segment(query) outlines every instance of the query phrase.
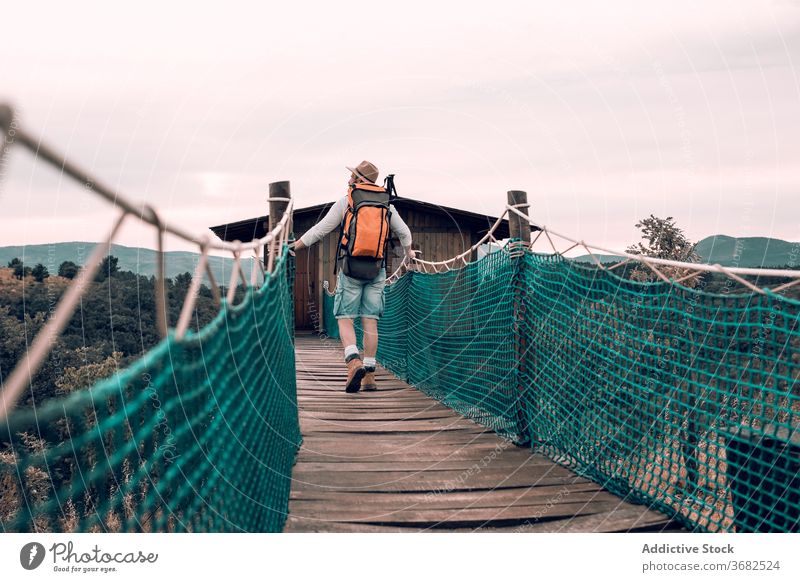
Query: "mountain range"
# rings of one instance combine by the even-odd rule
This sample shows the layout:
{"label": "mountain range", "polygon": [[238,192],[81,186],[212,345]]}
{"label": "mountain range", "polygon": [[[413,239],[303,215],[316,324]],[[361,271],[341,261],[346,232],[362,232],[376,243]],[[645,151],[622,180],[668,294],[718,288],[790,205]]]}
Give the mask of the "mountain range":
{"label": "mountain range", "polygon": [[[0,267],[5,267],[13,258],[19,258],[27,266],[32,267],[38,263],[44,264],[51,275],[56,275],[62,262],[69,260],[81,266],[88,258],[97,243],[87,242],[67,242],[63,243],[0,247]],[[114,244],[110,254],[119,259],[118,266],[120,271],[129,271],[146,276],[155,275],[157,255],[156,250]],[[170,251],[165,253],[165,275],[170,278],[185,272],[193,273],[200,254],[188,251]],[[232,266],[232,258],[211,256],[209,260],[215,279],[221,284],[229,279]],[[242,259],[245,275],[249,277],[252,258]]]}
{"label": "mountain range", "polygon": [[[714,235],[701,240],[696,246],[696,251],[705,263],[744,267],[782,267],[800,264],[800,244],[767,237],[733,237],[725,235]],[[27,265],[32,267],[39,262],[45,265],[52,276],[57,274],[59,265],[64,261],[71,261],[79,265],[83,264],[97,243],[83,242],[67,242],[63,243],[0,247],[0,266],[5,266],[14,258],[20,258]],[[119,269],[149,276],[155,274],[157,254],[155,250],[114,244],[111,253],[119,259]],[[187,251],[170,251],[165,254],[165,267],[167,276],[172,277],[185,272],[193,273],[200,254]],[[232,258],[211,256],[210,261],[215,278],[221,283],[229,280]],[[596,258],[605,263],[620,261],[619,256],[595,254]],[[242,260],[245,274],[249,276],[252,258]],[[589,255],[582,255],[576,260],[591,261]]]}
{"label": "mountain range", "polygon": [[695,249],[698,254],[703,258],[703,262],[731,267],[783,267],[788,266],[797,267],[800,262],[800,242],[790,242],[778,239],[763,237],[741,237],[737,238],[723,235],[717,235],[700,240]]}
{"label": "mountain range", "polygon": [[[701,258],[701,262],[711,264],[718,264],[728,267],[773,268],[791,266],[796,267],[800,266],[800,242],[790,242],[778,239],[765,237],[733,237],[725,235],[715,235],[704,238],[696,244],[695,250]],[[595,255],[601,262],[609,263],[621,260],[617,255]],[[586,261],[591,261],[591,256],[582,254],[577,260]]]}

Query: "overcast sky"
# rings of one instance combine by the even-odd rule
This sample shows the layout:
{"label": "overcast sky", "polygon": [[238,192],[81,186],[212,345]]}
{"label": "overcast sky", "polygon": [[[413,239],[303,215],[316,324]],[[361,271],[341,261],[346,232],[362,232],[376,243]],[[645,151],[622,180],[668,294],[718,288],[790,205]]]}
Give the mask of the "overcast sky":
{"label": "overcast sky", "polygon": [[[676,2],[452,2],[449,9],[432,2],[282,2],[270,8],[247,4],[60,2],[45,4],[19,1],[4,5],[0,99],[17,106],[21,124],[136,201],[152,203],[170,220],[200,233],[208,226],[264,214],[268,182],[290,179],[298,208],[327,201],[344,194],[348,166],[369,158],[384,173],[393,172],[402,196],[494,215],[500,213],[508,189],[527,189],[536,221],[599,245],[621,248],[637,239],[634,222],[649,214],[672,215],[694,240],[715,233],[800,239],[800,1]],[[112,222],[113,210],[17,149],[10,155],[0,196],[0,246],[102,238]],[[153,235],[130,224],[118,242],[153,247]]]}

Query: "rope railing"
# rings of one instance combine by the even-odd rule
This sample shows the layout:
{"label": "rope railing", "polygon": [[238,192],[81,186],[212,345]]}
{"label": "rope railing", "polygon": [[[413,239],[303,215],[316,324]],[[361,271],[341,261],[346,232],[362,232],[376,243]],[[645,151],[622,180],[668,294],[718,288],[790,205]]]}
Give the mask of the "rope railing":
{"label": "rope railing", "polygon": [[406,255],[401,263],[397,268],[387,279],[387,285],[393,283],[407,270],[418,270],[424,272],[429,272],[429,269],[435,272],[450,270],[461,261],[461,266],[465,266],[470,262],[466,259],[483,244],[490,240],[495,240],[493,234],[501,224],[506,214],[505,212],[498,217],[484,236],[477,242],[465,251],[448,259],[441,261],[429,261],[414,257],[413,261],[409,263],[409,257]]}
{"label": "rope railing", "polygon": [[[552,254],[568,259],[565,254],[578,247],[584,249],[596,267],[604,271],[611,271],[635,261],[647,266],[660,279],[665,282],[682,283],[707,272],[722,274],[756,293],[763,294],[764,290],[742,277],[747,276],[785,278],[793,280],[773,287],[772,292],[780,292],[800,283],[800,270],[777,269],[771,268],[725,267],[719,264],[708,264],[665,259],[611,249],[563,234],[533,220],[517,207],[526,205],[513,205],[505,204],[505,209],[482,238],[466,250],[448,259],[433,261],[424,260],[418,257],[410,260],[406,256],[401,263],[387,279],[387,285],[394,283],[407,271],[417,271],[425,273],[437,273],[462,268],[468,264],[468,259],[480,246],[489,242],[498,242],[494,235],[504,218],[512,213],[526,220],[534,229],[530,241],[522,244],[529,250],[533,250],[535,244],[541,239],[548,241]],[[659,270],[658,266],[678,268],[689,272],[676,279],[671,279]],[[608,266],[597,258],[596,251],[621,257],[624,259]],[[554,242],[553,236],[572,244],[563,250],[559,250]],[[519,253],[518,245],[513,245],[508,248],[501,246],[500,251]]]}
{"label": "rope railing", "polygon": [[[661,279],[668,283],[670,279],[657,270],[657,266],[668,266],[698,272],[713,272],[725,275],[757,293],[765,292],[741,277],[748,276],[787,278],[796,280],[789,285],[800,283],[800,270],[775,269],[769,268],[725,267],[719,264],[707,264],[663,259],[611,249],[583,241],[557,232],[550,228],[531,220],[529,216],[511,206],[507,205],[506,210],[514,213],[528,220],[532,226],[536,227],[539,231],[528,247],[532,248],[538,238],[544,233],[555,255],[563,256],[572,249],[580,246],[588,253],[597,267],[603,270],[612,270],[631,261],[637,261],[654,268]],[[598,260],[593,251],[597,251],[623,257],[625,260],[608,267]],[[558,250],[550,235],[557,237],[573,244],[562,252]],[[690,273],[684,280],[691,276],[697,276]],[[781,288],[789,288],[785,283]]]}
{"label": "rope railing", "polygon": [[[280,197],[287,210],[267,235],[248,243],[211,241],[208,235],[194,235],[163,219],[149,205],[138,206],[20,128],[10,107],[0,107],[3,146],[0,164],[6,164],[9,146],[20,145],[121,210],[106,239],[97,245],[20,362],[4,382],[0,410],[0,531],[280,531],[286,518],[292,466],[300,440],[296,398],[292,298],[293,268],[287,247],[292,225],[293,199]],[[35,375],[89,287],[123,224],[132,217],[152,226],[157,234],[156,322],[163,340],[127,368],[96,384],[23,407],[14,406],[28,385],[34,392]],[[169,234],[198,247],[199,257],[174,330],[170,330],[166,310],[164,237]],[[207,326],[192,330],[190,325],[205,276],[208,280],[214,302],[221,309]],[[225,299],[210,267],[209,252],[214,250],[232,254],[232,271]],[[249,278],[244,273],[241,258],[251,251],[256,255]],[[266,266],[257,255],[263,247],[267,254]],[[234,305],[240,282],[245,291]]]}
{"label": "rope railing", "polygon": [[[125,219],[130,216],[154,227],[157,234],[157,265],[156,292],[157,326],[162,337],[167,336],[166,295],[164,284],[164,234],[169,233],[184,241],[197,245],[202,257],[195,272],[178,328],[178,338],[183,337],[188,323],[188,319],[203,277],[207,273],[217,295],[219,290],[208,265],[207,255],[210,250],[229,251],[234,257],[233,270],[227,300],[231,302],[240,276],[243,283],[247,280],[241,270],[241,253],[248,250],[258,251],[266,245],[269,250],[269,264],[262,274],[272,272],[273,256],[288,240],[291,227],[293,200],[289,198],[287,211],[271,232],[248,243],[212,241],[208,235],[194,236],[181,228],[161,219],[153,206],[144,205],[140,208],[120,193],[110,188],[39,139],[35,138],[17,125],[13,109],[6,105],[0,105],[0,122],[4,137],[3,155],[8,156],[8,145],[17,144],[31,151],[37,158],[57,168],[69,177],[85,186],[88,191],[101,197],[122,211],[113,228],[102,244],[97,246],[45,326],[36,337],[31,347],[9,376],[0,395],[0,420],[5,418],[21,393],[39,369],[53,345],[52,339],[61,333],[111,247]],[[256,284],[254,271],[250,284]]]}

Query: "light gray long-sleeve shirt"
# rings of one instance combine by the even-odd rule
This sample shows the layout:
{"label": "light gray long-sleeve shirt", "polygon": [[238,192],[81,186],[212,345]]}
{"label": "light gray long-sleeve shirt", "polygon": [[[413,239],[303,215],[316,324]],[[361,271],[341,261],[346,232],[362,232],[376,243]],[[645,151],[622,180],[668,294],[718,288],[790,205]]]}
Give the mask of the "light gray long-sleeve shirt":
{"label": "light gray long-sleeve shirt", "polygon": [[[323,219],[305,233],[300,239],[305,247],[309,247],[340,226],[348,207],[348,199],[346,195],[335,202]],[[412,239],[411,231],[391,203],[389,207],[391,212],[390,221],[390,228],[393,234],[397,235],[403,248],[411,247]]]}

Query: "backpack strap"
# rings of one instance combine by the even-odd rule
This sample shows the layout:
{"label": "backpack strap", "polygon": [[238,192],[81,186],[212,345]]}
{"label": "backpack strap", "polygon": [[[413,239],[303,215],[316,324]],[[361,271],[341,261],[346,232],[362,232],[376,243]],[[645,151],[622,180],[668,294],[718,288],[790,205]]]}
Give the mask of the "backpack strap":
{"label": "backpack strap", "polygon": [[348,203],[345,213],[341,221],[339,229],[339,234],[336,247],[336,257],[334,261],[334,275],[338,274],[337,273],[339,262],[346,254],[343,250],[342,240],[344,236],[345,225],[347,222],[347,218],[348,214],[353,212],[352,197],[353,186],[349,186],[347,195]]}
{"label": "backpack strap", "polygon": [[[388,174],[384,180],[384,189],[389,195],[389,206],[387,209],[387,220],[389,223],[389,228],[391,228],[390,224],[391,218],[391,210],[390,206],[393,200],[397,199],[398,197],[397,191],[394,182],[394,174]],[[387,236],[385,243],[383,265],[384,267],[388,266],[388,243],[390,236]]]}

